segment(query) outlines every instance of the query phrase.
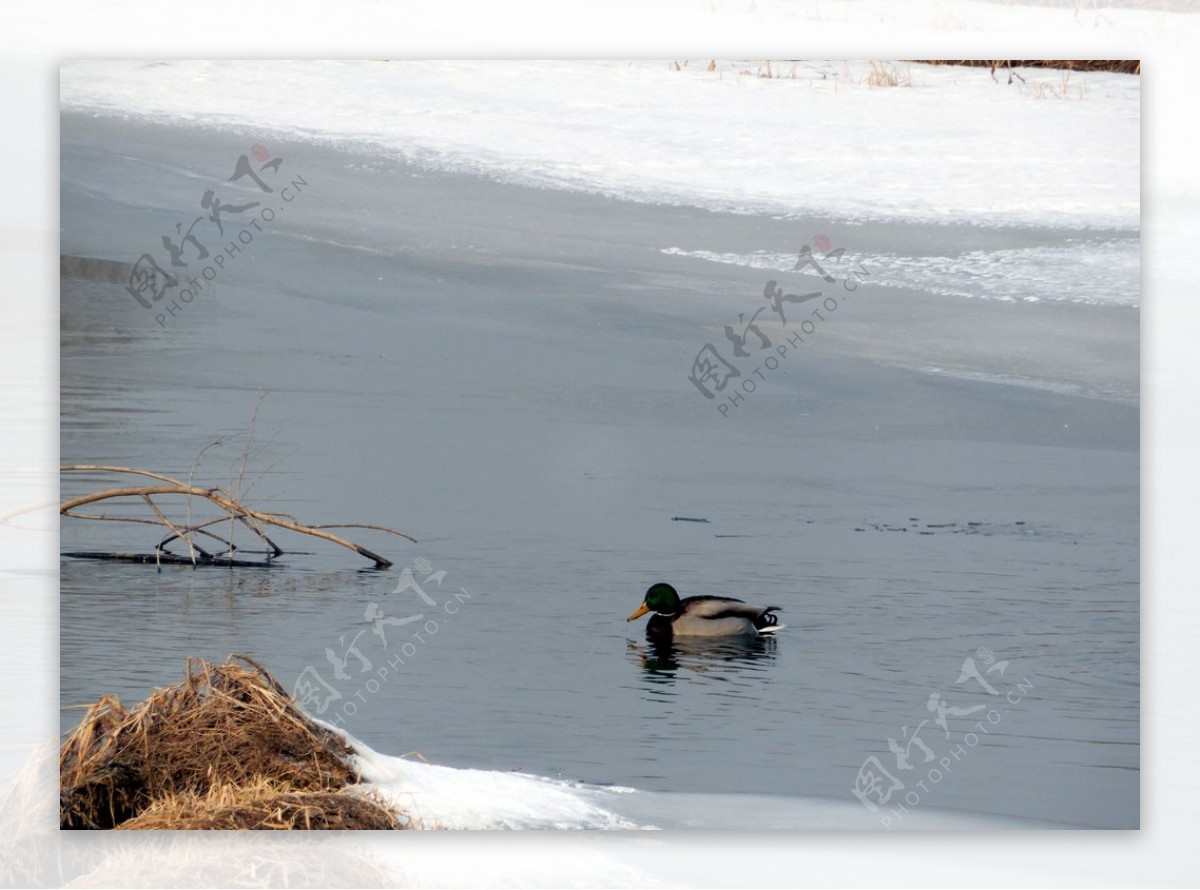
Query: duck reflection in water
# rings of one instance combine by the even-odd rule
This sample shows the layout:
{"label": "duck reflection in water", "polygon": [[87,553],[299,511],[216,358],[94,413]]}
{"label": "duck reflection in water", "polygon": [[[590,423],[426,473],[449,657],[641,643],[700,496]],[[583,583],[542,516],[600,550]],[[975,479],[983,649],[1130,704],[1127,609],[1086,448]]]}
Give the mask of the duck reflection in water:
{"label": "duck reflection in water", "polygon": [[755,665],[760,669],[775,658],[777,639],[772,636],[742,636],[717,638],[656,636],[648,635],[644,645],[629,640],[628,647],[631,657],[637,661],[650,679],[673,679],[680,668],[703,674],[739,673],[743,668]]}

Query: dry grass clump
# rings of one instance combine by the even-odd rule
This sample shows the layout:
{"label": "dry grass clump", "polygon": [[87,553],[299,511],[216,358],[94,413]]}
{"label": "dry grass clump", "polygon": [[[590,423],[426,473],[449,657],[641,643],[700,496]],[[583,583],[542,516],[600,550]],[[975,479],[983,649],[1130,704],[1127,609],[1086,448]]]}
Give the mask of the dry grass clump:
{"label": "dry grass clump", "polygon": [[1086,95],[1087,91],[1084,85],[1078,85],[1076,90],[1072,91],[1070,80],[1071,71],[1064,71],[1058,84],[1041,82],[1033,84],[1030,94],[1036,100],[1055,99],[1069,99],[1073,94],[1082,100]]}
{"label": "dry grass clump", "polygon": [[[772,60],[763,60],[756,69],[742,68],[737,73],[737,77],[753,77],[767,79],[797,79],[797,64],[792,64],[785,74],[782,66],[775,70],[772,66]],[[718,65],[715,59],[710,59],[704,69],[707,73],[718,72],[719,78],[723,79],[723,72],[719,70]],[[689,67],[690,60],[683,60],[682,65],[676,60],[672,60],[669,64],[669,70],[677,72]]]}
{"label": "dry grass clump", "polygon": [[248,784],[225,784],[211,786],[204,795],[191,792],[161,796],[136,816],[116,826],[119,830],[150,830],[161,829],[184,830],[338,830],[342,829],[389,830],[397,828],[396,818],[382,800],[372,794],[357,794],[344,791],[295,791],[273,780],[261,778]]}
{"label": "dry grass clump", "polygon": [[[793,64],[785,75],[782,66],[777,70],[773,70],[771,60],[765,60],[754,72],[748,69],[739,69],[738,76],[749,76],[770,79],[797,79],[797,65]],[[715,62],[711,62],[709,70],[716,70]]]}
{"label": "dry grass clump", "polygon": [[868,86],[902,87],[912,87],[911,74],[907,71],[902,74],[889,64],[870,61],[870,71],[865,81]]}
{"label": "dry grass clump", "polygon": [[246,656],[234,656],[219,665],[189,658],[183,683],[157,690],[130,711],[113,696],[105,696],[91,706],[60,748],[60,827],[66,829],[244,827],[281,828],[353,827],[348,823],[371,814],[367,828],[376,828],[385,814],[392,828],[398,827],[395,816],[376,799],[343,791],[361,779],[347,759],[355,752],[336,734],[310,721],[268,671]]}

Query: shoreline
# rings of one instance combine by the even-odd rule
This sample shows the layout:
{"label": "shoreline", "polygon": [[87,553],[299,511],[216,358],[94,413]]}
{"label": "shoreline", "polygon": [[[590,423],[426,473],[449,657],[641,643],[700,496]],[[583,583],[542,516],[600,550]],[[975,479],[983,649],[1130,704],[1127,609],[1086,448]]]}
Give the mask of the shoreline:
{"label": "shoreline", "polygon": [[[351,249],[364,261],[393,273],[392,262],[428,269],[452,266],[475,276],[580,272],[615,303],[640,312],[648,308],[629,299],[636,294],[675,292],[669,301],[659,296],[648,309],[697,328],[698,343],[723,339],[720,327],[761,302],[762,283],[773,276],[791,284],[795,276],[663,253],[681,242],[699,248],[715,246],[737,253],[794,249],[821,231],[846,251],[844,266],[876,253],[920,256],[923,245],[957,244],[963,253],[1067,245],[1090,230],[983,227],[918,223],[870,224],[823,218],[788,219],[711,211],[693,207],[642,203],[501,182],[480,174],[434,171],[378,155],[283,141],[280,153],[304,159],[291,173],[304,176],[322,168],[344,171],[337,177],[356,192],[350,203],[364,206],[363,219],[334,218],[335,223],[367,237],[362,241],[329,228],[330,219],[304,219],[302,202],[332,190],[318,178],[288,211],[270,223],[277,229],[256,234],[260,241],[289,240],[293,249]],[[1137,402],[1139,387],[1140,306],[1046,302],[1029,305],[918,292],[900,285],[879,286],[869,278],[859,295],[865,310],[843,313],[811,341],[813,348],[921,372],[929,368],[1019,385],[1028,377],[1036,388],[1061,383],[1066,394]],[[173,153],[198,140],[212,146],[207,166],[216,180],[242,145],[255,137],[178,124],[154,125],[64,112],[64,139],[88,133],[78,147],[89,154],[102,144],[119,145],[123,157],[137,159],[145,142],[163,144]],[[153,223],[148,220],[104,234],[105,247],[76,236],[73,226],[64,225],[61,254],[127,264],[153,245]],[[508,232],[487,227],[487,243],[443,245],[425,224],[454,229],[456,220],[487,217],[486,208],[504,207],[515,225]],[[403,205],[440,206],[435,220],[388,219],[383,208],[371,212],[372,181],[383,174],[401,190]],[[210,175],[205,169],[192,170],[182,185],[164,168],[148,186],[143,199],[169,219],[171,206],[186,207],[195,197],[181,191],[192,177]],[[620,272],[597,265],[593,237],[608,250],[622,249],[628,263]],[[245,286],[269,285],[244,267]],[[585,218],[590,230],[574,238],[570,232]],[[530,238],[545,254],[536,258],[529,253]],[[98,213],[83,203],[72,215]]]}
{"label": "shoreline", "polygon": [[[199,124],[225,132],[255,130],[258,141],[299,138],[312,144],[418,164],[428,170],[482,174],[501,182],[626,200],[784,218],[835,217],[866,225],[968,218],[986,224],[1130,231],[1138,228],[1140,79],[1106,72],[1026,71],[1029,83],[997,81],[980,69],[888,62],[804,61],[780,78],[735,61],[709,66],[661,62],[565,62],[377,61],[324,63],[251,62],[65,63],[61,80],[64,106],[147,122]],[[869,139],[847,138],[846,120],[855,120]],[[324,107],[337,107],[353,126],[315,111]],[[988,122],[972,122],[981,103],[988,108]]]}
{"label": "shoreline", "polygon": [[[188,658],[183,682],[159,687],[145,700],[126,708],[109,694],[92,704],[60,745],[59,818],[61,830],[414,830],[566,828],[600,830],[655,830],[664,819],[668,828],[723,828],[721,814],[733,812],[741,829],[815,828],[835,822],[848,829],[877,830],[871,820],[857,820],[858,810],[841,801],[768,795],[699,792],[647,793],[632,788],[594,787],[536,776],[439,766],[375,752],[348,733],[306,713],[265,668],[247,655],[232,655],[221,665]],[[989,814],[927,809],[911,813],[886,830],[1066,829],[1079,827]]]}

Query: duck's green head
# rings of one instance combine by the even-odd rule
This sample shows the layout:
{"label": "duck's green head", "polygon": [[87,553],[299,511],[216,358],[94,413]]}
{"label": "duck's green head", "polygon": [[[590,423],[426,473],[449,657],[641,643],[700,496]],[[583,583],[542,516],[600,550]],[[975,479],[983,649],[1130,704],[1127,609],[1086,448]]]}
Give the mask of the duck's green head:
{"label": "duck's green head", "polygon": [[680,597],[676,591],[671,585],[664,583],[656,583],[649,588],[642,604],[635,612],[628,617],[627,621],[632,621],[651,611],[661,614],[668,615],[676,614],[680,605]]}

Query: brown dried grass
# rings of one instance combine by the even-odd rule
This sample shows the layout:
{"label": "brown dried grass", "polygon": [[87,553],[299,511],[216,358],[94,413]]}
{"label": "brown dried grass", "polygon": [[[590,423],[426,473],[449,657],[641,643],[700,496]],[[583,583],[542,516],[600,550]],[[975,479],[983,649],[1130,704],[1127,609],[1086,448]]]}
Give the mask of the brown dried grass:
{"label": "brown dried grass", "polygon": [[1102,71],[1140,75],[1140,60],[980,60],[911,60],[920,64],[939,65],[951,65],[992,68],[993,73],[999,69],[1028,68],[1046,68],[1073,71]]}
{"label": "brown dried grass", "polygon": [[376,799],[343,791],[361,780],[347,758],[355,752],[340,736],[312,722],[268,672],[247,656],[232,656],[222,665],[189,658],[182,683],[154,691],[146,700],[128,711],[115,696],[105,696],[92,705],[60,748],[60,828],[72,829],[131,827],[211,827],[299,827],[352,827],[343,823],[375,813],[366,827],[378,827],[380,809],[397,828],[394,815]]}
{"label": "brown dried grass", "polygon": [[869,86],[876,87],[882,86],[887,87],[913,87],[910,71],[902,72],[888,64],[871,61],[869,73],[865,81]]}
{"label": "brown dried grass", "polygon": [[116,826],[120,830],[392,830],[399,827],[395,816],[381,799],[372,793],[362,794],[345,791],[295,791],[272,780],[262,778],[247,784],[227,784],[211,786],[205,794],[188,793],[163,795],[134,817]]}

